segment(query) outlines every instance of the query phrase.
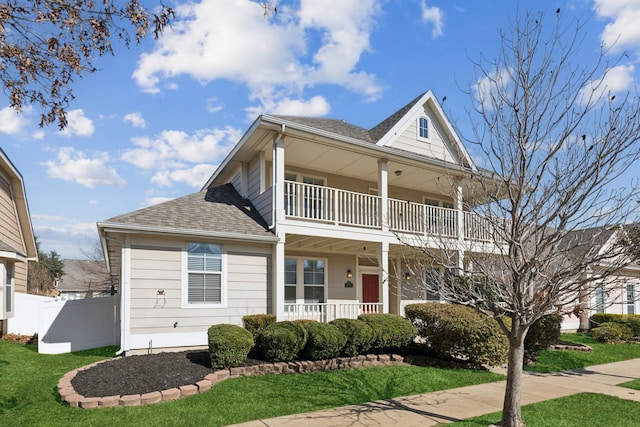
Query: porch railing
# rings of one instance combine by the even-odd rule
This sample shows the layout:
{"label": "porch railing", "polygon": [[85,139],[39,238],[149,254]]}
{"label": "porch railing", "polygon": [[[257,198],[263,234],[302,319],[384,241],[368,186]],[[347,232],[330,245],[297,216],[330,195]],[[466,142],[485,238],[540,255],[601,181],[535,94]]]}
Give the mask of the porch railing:
{"label": "porch railing", "polygon": [[[453,209],[394,199],[388,199],[387,218],[381,218],[381,197],[322,186],[289,181],[285,181],[285,214],[290,217],[336,224],[362,227],[374,229],[381,229],[384,220],[392,232],[412,233],[449,238],[458,238],[458,223],[457,211]],[[464,239],[474,241],[493,242],[495,237],[491,223],[488,219],[470,212],[464,212],[463,229]]]}
{"label": "porch railing", "polygon": [[361,314],[378,313],[382,312],[382,304],[378,303],[315,303],[311,304],[285,304],[284,309],[285,319],[290,320],[313,320],[321,322],[328,322],[340,318],[346,318],[355,319]]}

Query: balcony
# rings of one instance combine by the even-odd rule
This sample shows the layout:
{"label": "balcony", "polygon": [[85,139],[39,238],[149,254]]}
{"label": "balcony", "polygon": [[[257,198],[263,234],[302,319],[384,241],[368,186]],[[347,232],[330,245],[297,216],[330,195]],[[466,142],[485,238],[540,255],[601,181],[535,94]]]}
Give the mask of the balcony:
{"label": "balcony", "polygon": [[[285,213],[288,218],[327,223],[342,226],[360,227],[370,229],[382,229],[383,219],[380,214],[382,200],[380,196],[371,195],[333,188],[290,181],[285,181]],[[444,238],[457,239],[459,235],[459,228],[457,211],[453,209],[394,199],[389,198],[387,202],[387,217],[386,224],[390,231],[397,233],[407,233]],[[489,243],[495,242],[491,221],[484,217],[464,211],[462,228],[464,240]]]}

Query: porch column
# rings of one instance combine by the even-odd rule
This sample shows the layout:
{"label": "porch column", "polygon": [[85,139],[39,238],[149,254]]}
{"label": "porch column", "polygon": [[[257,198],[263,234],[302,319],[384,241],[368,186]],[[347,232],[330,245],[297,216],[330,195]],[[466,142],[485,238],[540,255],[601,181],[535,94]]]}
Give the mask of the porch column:
{"label": "porch column", "polygon": [[402,257],[398,256],[396,259],[395,278],[397,296],[396,303],[396,311],[398,315],[403,315],[401,308],[401,304],[403,295],[404,275],[402,270],[403,264]]}
{"label": "porch column", "polygon": [[381,242],[379,261],[380,276],[382,287],[381,291],[382,307],[382,313],[389,313],[389,243],[385,241]]}
{"label": "porch column", "polygon": [[273,307],[273,313],[275,314],[278,321],[284,320],[285,286],[285,241],[283,235],[278,242],[274,245],[273,256],[274,260],[273,265],[273,295],[272,299]]}
{"label": "porch column", "polygon": [[284,219],[285,215],[284,205],[285,191],[284,185],[285,167],[284,135],[279,135],[278,139],[274,140],[273,151],[272,180],[272,186],[274,194],[274,218],[272,218],[272,224],[276,224],[280,221]]}
{"label": "porch column", "polygon": [[[389,221],[388,214],[388,175],[387,171],[388,165],[388,161],[385,159],[378,159],[378,192],[381,200],[380,213],[381,229],[383,233],[388,231],[389,227],[388,226]],[[385,267],[386,269],[386,262]]]}
{"label": "porch column", "polygon": [[464,251],[465,229],[466,225],[464,221],[463,199],[461,179],[457,179],[454,184],[454,205],[456,212],[457,236],[458,243],[457,260],[457,266],[459,274],[462,274],[464,267]]}

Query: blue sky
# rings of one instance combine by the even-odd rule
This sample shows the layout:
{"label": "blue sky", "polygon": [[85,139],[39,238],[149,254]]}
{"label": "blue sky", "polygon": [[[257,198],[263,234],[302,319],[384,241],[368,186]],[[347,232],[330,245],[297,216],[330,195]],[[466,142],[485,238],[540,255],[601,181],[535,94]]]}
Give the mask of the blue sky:
{"label": "blue sky", "polygon": [[[465,92],[474,82],[473,61],[496,55],[500,28],[506,28],[519,9],[543,10],[551,16],[559,6],[563,13],[591,19],[585,29],[582,56],[595,58],[600,43],[615,44],[614,54],[626,49],[629,53],[609,84],[618,90],[633,89],[640,76],[636,68],[640,52],[640,3],[636,0],[570,0],[565,2],[489,0],[326,0],[278,1],[278,14],[267,19],[255,0],[202,0],[191,2],[164,0],[177,11],[177,19],[158,41],[150,39],[128,50],[117,44],[115,55],[96,60],[99,71],[74,82],[75,100],[69,108],[69,127],[62,133],[54,126],[38,128],[39,111],[33,107],[18,115],[8,108],[8,100],[0,98],[0,145],[24,177],[33,226],[45,252],[54,249],[65,258],[81,258],[97,241],[96,222],[199,190],[232,146],[260,113],[286,114],[338,118],[363,127],[371,127],[429,88],[441,99],[447,97],[442,107],[463,136],[467,136],[470,101]],[[158,2],[143,0],[149,8]]]}

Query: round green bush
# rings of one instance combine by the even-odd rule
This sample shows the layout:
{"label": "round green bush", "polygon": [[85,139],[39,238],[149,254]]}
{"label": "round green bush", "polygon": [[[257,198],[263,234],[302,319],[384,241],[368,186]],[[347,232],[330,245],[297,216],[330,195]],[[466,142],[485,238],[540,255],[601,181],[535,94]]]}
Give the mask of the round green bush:
{"label": "round green bush", "polygon": [[308,333],[308,338],[306,346],[302,352],[302,356],[309,360],[323,360],[333,358],[340,355],[347,339],[345,335],[333,324],[314,322],[303,324]]}
{"label": "round green bush", "polygon": [[273,314],[253,314],[251,315],[246,315],[242,317],[243,324],[244,328],[251,332],[256,341],[260,333],[268,326],[276,322],[276,316]]}
{"label": "round green bush", "polygon": [[308,338],[308,333],[302,324],[291,321],[280,321],[272,324],[266,327],[261,333],[258,338],[258,342],[259,350],[266,360],[274,362],[294,360],[305,346]]}
{"label": "round green bush", "polygon": [[[591,334],[594,338],[599,340],[596,336],[602,337],[607,340],[602,342],[609,342],[621,340],[622,341],[626,341],[630,340],[633,336],[633,332],[630,326],[626,324],[615,322],[605,322],[598,327],[591,330]],[[600,330],[603,328],[607,329],[604,331]],[[612,333],[608,330],[616,331]]]}
{"label": "round green bush", "polygon": [[619,329],[614,327],[606,326],[608,324],[613,324],[610,322],[605,322],[605,324],[596,328],[591,329],[589,333],[591,337],[600,342],[605,343],[610,343],[615,342],[620,340],[621,333]]}
{"label": "round green bush", "polygon": [[495,366],[506,362],[508,350],[508,342],[496,320],[482,315],[469,307],[451,304],[431,303],[413,304],[405,306],[405,313],[418,330],[418,335],[423,338],[435,353],[442,357],[461,358],[477,365],[484,365]]}
{"label": "round green bush", "polygon": [[336,319],[328,323],[337,327],[343,334],[347,338],[341,354],[345,356],[353,357],[362,354],[366,354],[370,349],[374,339],[374,333],[372,328],[366,323],[357,319]]}
{"label": "round green bush", "polygon": [[416,336],[416,331],[411,322],[404,317],[392,314],[387,314],[378,313],[374,314],[361,314],[358,319],[368,324],[372,329],[374,334],[374,338],[371,345],[371,351],[378,353],[386,353],[395,352],[404,353],[411,345]]}
{"label": "round green bush", "polygon": [[551,345],[557,342],[560,339],[563,316],[557,313],[553,313],[542,317],[534,322],[531,327],[530,327],[524,342],[525,350],[525,358],[531,361],[535,360],[540,351],[547,349]]}
{"label": "round green bush", "polygon": [[254,340],[252,334],[245,329],[239,326],[227,324],[212,325],[208,330],[208,343],[211,362],[214,369],[228,368],[242,365],[246,360],[249,353],[254,344]]}

